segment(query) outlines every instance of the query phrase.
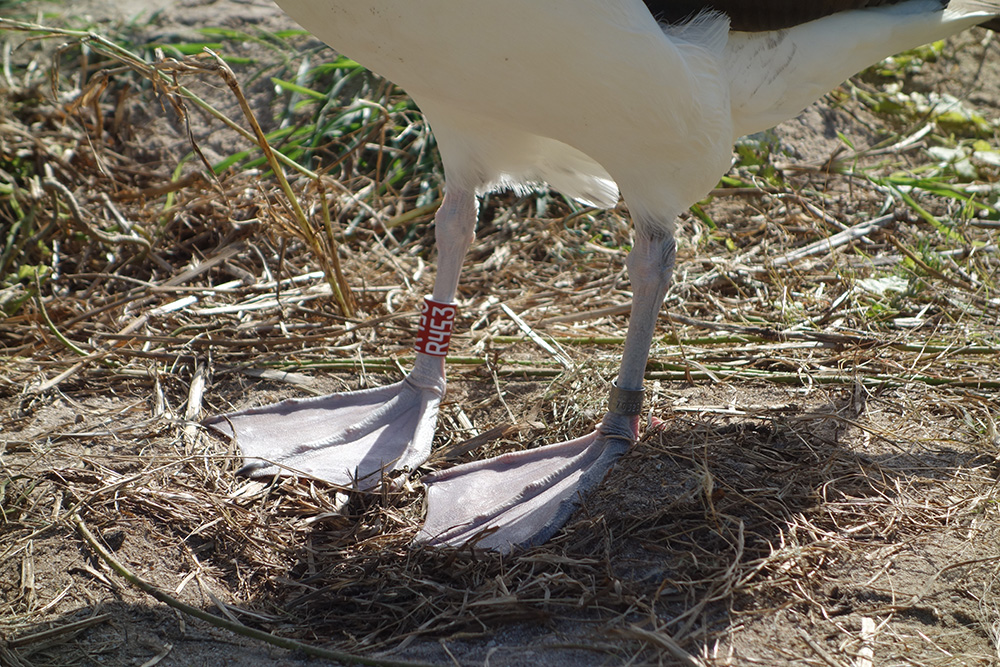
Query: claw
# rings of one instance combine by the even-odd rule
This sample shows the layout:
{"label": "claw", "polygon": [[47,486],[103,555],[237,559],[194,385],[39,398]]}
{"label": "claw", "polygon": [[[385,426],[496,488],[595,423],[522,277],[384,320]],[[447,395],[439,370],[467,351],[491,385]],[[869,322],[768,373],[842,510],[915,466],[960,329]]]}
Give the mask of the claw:
{"label": "claw", "polygon": [[443,390],[436,387],[421,387],[409,379],[384,387],[312,398],[287,400],[276,404],[213,417],[203,423],[234,439],[246,460],[239,473],[255,477],[274,475],[287,471],[324,480],[334,484],[369,490],[378,484],[384,472],[414,469],[428,458]]}
{"label": "claw", "polygon": [[564,525],[583,497],[601,482],[614,463],[628,448],[636,436],[637,420],[610,412],[596,431],[578,439],[462,465],[425,476],[422,480],[427,488],[428,507],[424,525],[414,542],[435,546],[461,546],[468,543],[479,549],[488,549],[506,553],[516,548],[544,542]]}

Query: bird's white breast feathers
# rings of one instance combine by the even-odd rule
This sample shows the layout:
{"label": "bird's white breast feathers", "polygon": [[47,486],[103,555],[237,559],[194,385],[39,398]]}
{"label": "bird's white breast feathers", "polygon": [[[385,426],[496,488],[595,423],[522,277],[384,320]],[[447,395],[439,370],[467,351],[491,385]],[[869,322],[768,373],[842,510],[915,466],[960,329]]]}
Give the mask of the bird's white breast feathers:
{"label": "bird's white breast feathers", "polygon": [[[615,181],[638,214],[670,219],[704,194],[729,165],[732,135],[727,83],[721,71],[724,38],[709,46],[667,36],[639,0],[584,2],[577,0],[463,0],[371,0],[278,0],[286,11],[333,47],[405,88],[427,115],[441,148],[449,182],[478,189],[545,180],[564,192],[604,206],[616,202]],[[716,33],[725,34],[725,18],[716,16]]]}
{"label": "bird's white breast feathers", "polygon": [[840,13],[786,30],[760,33],[730,33],[725,16],[707,12],[685,26],[662,27],[639,0],[277,0],[288,13],[331,46],[402,86],[426,113],[437,138],[450,184],[482,191],[501,186],[522,187],[543,180],[567,194],[605,207],[617,202],[617,182],[637,223],[670,226],[674,216],[705,195],[730,164],[732,141],[744,134],[764,129],[794,115],[855,72],[884,57],[961,30],[995,9],[995,0],[954,0],[950,9],[942,13],[938,0],[914,0],[884,7]]}

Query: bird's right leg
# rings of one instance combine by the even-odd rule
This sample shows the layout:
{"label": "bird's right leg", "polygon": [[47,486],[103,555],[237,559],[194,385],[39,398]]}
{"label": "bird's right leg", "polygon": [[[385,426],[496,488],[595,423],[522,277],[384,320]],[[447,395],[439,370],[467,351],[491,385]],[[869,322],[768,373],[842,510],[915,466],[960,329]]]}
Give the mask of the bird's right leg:
{"label": "bird's right leg", "polygon": [[341,485],[369,489],[377,485],[385,471],[412,470],[424,462],[429,456],[441,398],[446,390],[444,359],[456,310],[453,304],[464,257],[474,237],[479,204],[473,191],[447,191],[435,218],[435,235],[438,252],[438,269],[432,296],[425,300],[416,347],[417,353],[413,368],[403,381],[388,386],[305,399],[291,399],[275,404],[212,417],[205,424],[235,440],[245,458],[240,473],[256,477],[280,474],[301,474]]}

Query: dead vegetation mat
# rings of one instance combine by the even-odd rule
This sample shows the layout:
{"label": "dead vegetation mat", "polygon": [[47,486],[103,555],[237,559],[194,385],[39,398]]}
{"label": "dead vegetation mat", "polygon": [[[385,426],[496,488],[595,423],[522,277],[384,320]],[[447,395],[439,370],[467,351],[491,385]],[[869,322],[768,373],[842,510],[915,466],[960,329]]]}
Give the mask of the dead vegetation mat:
{"label": "dead vegetation mat", "polygon": [[[234,475],[240,461],[232,445],[206,435],[199,418],[295,395],[379,385],[398,379],[409,362],[418,302],[433,280],[432,216],[441,185],[428,129],[400,91],[371,76],[341,87],[335,103],[347,107],[358,93],[376,109],[345,131],[313,142],[302,162],[320,174],[288,176],[312,231],[295,226],[290,201],[250,143],[192,101],[192,91],[247,127],[230,92],[204,56],[173,59],[151,50],[141,66],[82,36],[69,36],[58,51],[9,30],[14,48],[0,94],[0,230],[3,236],[0,354],[0,663],[16,665],[169,664],[172,647],[195,635],[235,652],[238,642],[157,603],[110,568],[86,538],[86,530],[136,576],[180,601],[237,624],[362,655],[469,664],[989,665],[1000,659],[997,390],[1000,385],[996,167],[979,166],[975,203],[928,187],[892,188],[878,178],[923,168],[929,146],[975,140],[996,146],[995,122],[964,136],[942,120],[881,115],[864,101],[893,83],[868,73],[770,136],[779,148],[754,147],[756,165],[742,155],[726,187],[683,220],[679,265],[648,371],[650,413],[644,436],[560,534],[548,544],[509,556],[411,547],[423,510],[419,478],[364,496],[306,479],[248,480]],[[435,453],[427,469],[581,435],[597,421],[618,356],[630,296],[624,261],[630,241],[626,210],[584,210],[553,193],[487,197],[459,295],[461,311]],[[975,32],[948,56],[897,77],[904,90],[948,86],[987,120],[998,118],[996,45]],[[295,73],[298,60],[235,67],[264,131],[313,122],[267,80]],[[355,309],[339,306],[316,247],[336,256]],[[248,160],[213,175],[206,167],[242,150]],[[842,246],[829,239],[850,229]]]}

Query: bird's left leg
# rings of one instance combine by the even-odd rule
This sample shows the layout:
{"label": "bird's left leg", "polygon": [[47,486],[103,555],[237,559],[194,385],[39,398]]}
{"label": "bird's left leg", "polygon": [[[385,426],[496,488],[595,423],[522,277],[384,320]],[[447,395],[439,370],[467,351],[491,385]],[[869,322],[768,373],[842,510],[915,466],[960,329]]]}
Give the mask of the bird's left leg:
{"label": "bird's left leg", "polygon": [[675,242],[671,232],[637,226],[635,244],[626,262],[633,290],[633,301],[620,370],[610,396],[608,411],[595,432],[571,441],[458,466],[423,477],[428,492],[428,508],[424,526],[416,539],[419,544],[459,546],[469,543],[478,548],[507,552],[512,548],[545,542],[566,522],[582,498],[601,482],[614,463],[637,438],[643,391],[642,382],[659,310],[669,285],[675,259]]}
{"label": "bird's left leg", "polygon": [[474,237],[479,201],[473,190],[449,189],[435,217],[435,234],[438,251],[438,267],[433,294],[425,303],[418,331],[417,354],[412,370],[402,381],[382,387],[305,399],[290,399],[276,404],[215,416],[204,423],[235,440],[246,461],[239,473],[260,476],[288,473],[306,475],[341,485],[369,489],[377,485],[385,472],[414,469],[429,457],[439,406],[445,391],[444,358],[456,309],[453,305],[464,256]]}

